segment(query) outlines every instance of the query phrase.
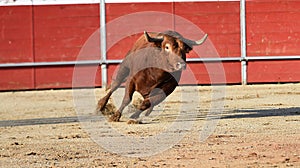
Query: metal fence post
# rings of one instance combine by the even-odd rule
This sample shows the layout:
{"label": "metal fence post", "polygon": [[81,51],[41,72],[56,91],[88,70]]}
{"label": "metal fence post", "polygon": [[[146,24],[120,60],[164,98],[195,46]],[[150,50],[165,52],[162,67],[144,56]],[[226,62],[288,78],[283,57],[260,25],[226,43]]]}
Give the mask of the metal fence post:
{"label": "metal fence post", "polygon": [[106,17],[105,4],[105,0],[100,0],[100,39],[101,45],[100,43],[101,53],[101,72],[102,84],[102,88],[106,88],[107,84],[107,64],[106,47]]}
{"label": "metal fence post", "polygon": [[240,0],[240,21],[241,41],[241,73],[241,77],[242,85],[246,85],[247,83],[247,62],[246,57],[247,59],[246,46],[246,4],[245,0]]}

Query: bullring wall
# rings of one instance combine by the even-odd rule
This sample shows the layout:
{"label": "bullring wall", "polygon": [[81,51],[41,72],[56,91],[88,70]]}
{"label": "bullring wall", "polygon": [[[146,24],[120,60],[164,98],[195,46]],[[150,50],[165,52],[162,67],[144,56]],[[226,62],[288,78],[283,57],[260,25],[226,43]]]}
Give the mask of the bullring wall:
{"label": "bullring wall", "polygon": [[[72,88],[74,65],[70,64],[27,66],[5,67],[6,64],[17,63],[28,63],[67,62],[78,61],[78,56],[87,40],[92,40],[93,46],[89,49],[91,54],[86,55],[85,60],[100,60],[100,36],[91,36],[99,33],[100,21],[100,10],[99,1],[93,0],[83,1],[77,0],[73,1],[59,0],[54,1],[48,0],[44,1],[36,0],[32,1],[26,0],[18,0],[14,2],[0,2],[0,64],[5,66],[0,67],[0,90],[14,90],[58,88]],[[121,17],[138,12],[152,11],[169,13],[184,18],[197,26],[205,33],[209,34],[209,39],[218,53],[218,57],[225,58],[238,58],[222,62],[226,78],[226,84],[241,84],[241,60],[237,60],[241,55],[240,1],[217,0],[175,1],[127,1],[106,0],[106,23],[108,24]],[[300,1],[294,0],[281,1],[259,0],[246,1],[246,57],[259,57],[296,56],[300,55],[299,45],[300,41]],[[253,60],[247,62],[247,83],[300,82],[300,59],[277,60]],[[132,34],[121,40],[115,45],[107,50],[107,60],[122,59],[134,42],[142,32],[137,34]],[[214,62],[189,62],[189,66],[196,78],[198,84],[211,84],[210,75],[206,68],[206,64],[218,64]],[[101,86],[101,68],[96,65],[83,65],[79,67],[86,71],[97,66],[98,68],[93,86]],[[108,64],[107,76],[109,82],[118,64]],[[188,58],[206,58],[206,52],[199,54],[192,52]],[[188,37],[202,38],[194,33],[188,30],[181,33]],[[107,29],[107,40],[119,34],[117,32],[112,33]],[[75,87],[85,87],[91,84],[83,83]],[[188,80],[183,79],[180,83],[189,84]],[[180,26],[175,20],[172,27]],[[140,22],[151,22],[151,20],[145,20],[141,19]],[[121,30],[122,24],[119,24]]]}

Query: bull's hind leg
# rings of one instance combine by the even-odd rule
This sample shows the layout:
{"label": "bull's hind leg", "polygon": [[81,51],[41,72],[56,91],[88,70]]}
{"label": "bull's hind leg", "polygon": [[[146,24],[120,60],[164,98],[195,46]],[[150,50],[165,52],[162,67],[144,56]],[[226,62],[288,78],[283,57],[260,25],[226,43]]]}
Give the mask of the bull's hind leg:
{"label": "bull's hind leg", "polygon": [[120,120],[122,113],[122,112],[127,105],[131,102],[133,94],[135,90],[135,87],[133,82],[129,82],[129,84],[127,84],[125,89],[125,93],[122,103],[120,107],[114,114],[114,115],[111,116],[110,121],[117,122]]}

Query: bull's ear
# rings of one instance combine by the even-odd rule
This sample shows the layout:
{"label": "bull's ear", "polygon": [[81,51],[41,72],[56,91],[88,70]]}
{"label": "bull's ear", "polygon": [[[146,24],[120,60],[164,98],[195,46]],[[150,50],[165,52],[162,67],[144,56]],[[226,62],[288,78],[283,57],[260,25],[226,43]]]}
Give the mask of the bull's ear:
{"label": "bull's ear", "polygon": [[193,48],[189,46],[186,46],[185,50],[187,54],[188,53],[193,49]]}
{"label": "bull's ear", "polygon": [[157,43],[161,43],[162,42],[164,38],[163,37],[159,37],[153,38],[155,37],[150,37],[150,35],[145,31],[144,30],[144,35],[147,41],[150,42]]}

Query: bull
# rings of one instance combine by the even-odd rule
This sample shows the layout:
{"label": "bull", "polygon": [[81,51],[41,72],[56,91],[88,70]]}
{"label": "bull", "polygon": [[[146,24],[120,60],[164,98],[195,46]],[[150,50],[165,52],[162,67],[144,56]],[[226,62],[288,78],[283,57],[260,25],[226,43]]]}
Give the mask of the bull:
{"label": "bull", "polygon": [[193,46],[201,45],[208,38],[206,33],[203,38],[197,41],[190,40],[185,38],[177,32],[171,30],[159,33],[154,32],[150,33],[146,32],[137,40],[120,65],[120,66],[115,78],[108,87],[108,91],[106,95],[98,101],[97,110],[102,111],[105,107],[111,95],[121,84],[125,82],[125,95],[119,108],[110,118],[110,121],[119,121],[121,117],[123,109],[131,102],[133,94],[136,91],[140,93],[144,99],[142,103],[137,107],[138,111],[133,114],[130,118],[137,119],[143,111],[146,111],[146,117],[150,114],[155,106],[162,102],[165,98],[173,92],[178,85],[182,72],[186,65],[186,54],[190,52],[193,48]]}

